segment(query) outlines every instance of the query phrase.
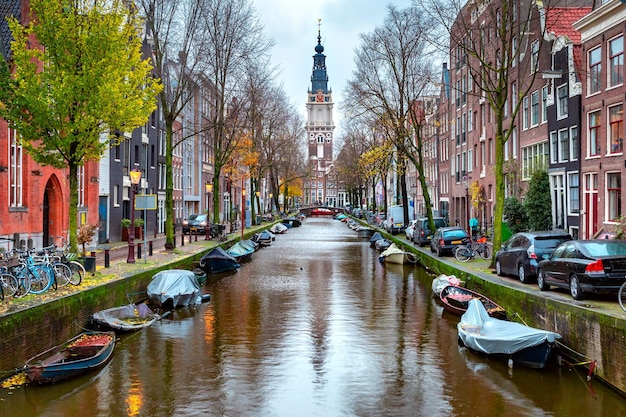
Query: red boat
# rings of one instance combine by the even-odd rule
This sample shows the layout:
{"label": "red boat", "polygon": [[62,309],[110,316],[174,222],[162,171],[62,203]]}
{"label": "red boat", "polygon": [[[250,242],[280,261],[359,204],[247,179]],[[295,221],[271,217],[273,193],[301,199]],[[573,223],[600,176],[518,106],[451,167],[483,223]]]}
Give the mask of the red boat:
{"label": "red boat", "polygon": [[503,320],[507,320],[506,310],[485,296],[476,292],[470,290],[466,288],[453,285],[448,285],[442,289],[439,298],[445,310],[453,314],[462,315],[467,311],[468,305],[470,300],[475,298],[481,301],[489,315],[492,317]]}
{"label": "red boat", "polygon": [[332,216],[334,215],[333,211],[327,208],[323,207],[318,207],[311,210],[311,216]]}

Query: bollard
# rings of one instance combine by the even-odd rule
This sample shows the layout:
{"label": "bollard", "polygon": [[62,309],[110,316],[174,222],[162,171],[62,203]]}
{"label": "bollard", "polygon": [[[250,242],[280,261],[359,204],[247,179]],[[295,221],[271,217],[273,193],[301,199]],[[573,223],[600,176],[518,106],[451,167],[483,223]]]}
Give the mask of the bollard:
{"label": "bollard", "polygon": [[191,245],[192,241],[192,231],[190,228],[189,235],[189,242]]}
{"label": "bollard", "polygon": [[147,255],[152,256],[153,256],[153,241],[149,241],[149,243],[147,244],[149,244],[148,248],[149,254]]}
{"label": "bollard", "polygon": [[142,243],[138,243],[137,246],[137,259],[141,259],[142,255]]}
{"label": "bollard", "polygon": [[194,229],[195,241],[196,243],[198,239],[198,229],[196,229],[198,228]]}
{"label": "bollard", "polygon": [[184,233],[182,233],[181,236],[181,246],[184,246],[185,242],[184,243],[185,237]]}
{"label": "bollard", "polygon": [[110,253],[109,249],[105,249],[104,254],[104,266],[105,268],[109,268],[110,266]]}

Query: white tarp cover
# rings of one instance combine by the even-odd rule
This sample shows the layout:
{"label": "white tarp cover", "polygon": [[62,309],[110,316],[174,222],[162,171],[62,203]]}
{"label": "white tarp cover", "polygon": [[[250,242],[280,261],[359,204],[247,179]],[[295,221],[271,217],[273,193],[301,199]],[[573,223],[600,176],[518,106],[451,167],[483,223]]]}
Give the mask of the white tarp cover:
{"label": "white tarp cover", "polygon": [[193,271],[173,269],[160,272],[154,275],[152,280],[147,287],[147,293],[151,302],[161,306],[166,303],[167,299],[172,299],[173,307],[182,307],[195,304],[201,304],[201,292],[199,284]]}
{"label": "white tarp cover", "polygon": [[439,296],[442,290],[447,286],[451,285],[460,286],[461,282],[456,276],[452,275],[443,275],[443,274],[433,279],[432,286],[432,290],[434,295]]}
{"label": "white tarp cover", "polygon": [[392,243],[386,250],[381,253],[380,257],[385,258],[383,257],[389,256],[389,255],[398,253],[402,254],[406,252],[398,247],[395,243]]}
{"label": "white tarp cover", "polygon": [[470,348],[488,354],[511,354],[526,348],[538,345],[545,342],[553,342],[562,336],[556,333],[526,326],[520,323],[501,320],[490,317],[479,299],[471,299],[468,307],[457,326],[459,336],[465,345]]}

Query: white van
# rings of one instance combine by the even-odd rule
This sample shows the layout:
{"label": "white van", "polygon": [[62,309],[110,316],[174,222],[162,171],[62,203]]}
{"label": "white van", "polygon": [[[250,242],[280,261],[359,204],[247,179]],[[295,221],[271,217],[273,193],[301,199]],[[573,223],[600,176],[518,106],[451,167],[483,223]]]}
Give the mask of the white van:
{"label": "white van", "polygon": [[408,212],[409,219],[404,219],[404,207],[401,205],[396,205],[388,207],[385,224],[386,231],[392,234],[396,234],[403,231],[408,225],[411,221],[415,219],[414,214],[412,207],[409,207]]}

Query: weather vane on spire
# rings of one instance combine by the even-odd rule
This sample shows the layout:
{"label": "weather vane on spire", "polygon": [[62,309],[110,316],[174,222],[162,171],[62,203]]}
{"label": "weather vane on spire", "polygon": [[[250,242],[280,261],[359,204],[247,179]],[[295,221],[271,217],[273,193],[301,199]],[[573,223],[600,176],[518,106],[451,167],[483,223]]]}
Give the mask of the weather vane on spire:
{"label": "weather vane on spire", "polygon": [[321,23],[322,19],[320,18],[318,18],[318,36],[321,35]]}

